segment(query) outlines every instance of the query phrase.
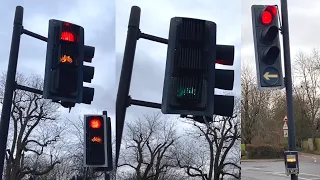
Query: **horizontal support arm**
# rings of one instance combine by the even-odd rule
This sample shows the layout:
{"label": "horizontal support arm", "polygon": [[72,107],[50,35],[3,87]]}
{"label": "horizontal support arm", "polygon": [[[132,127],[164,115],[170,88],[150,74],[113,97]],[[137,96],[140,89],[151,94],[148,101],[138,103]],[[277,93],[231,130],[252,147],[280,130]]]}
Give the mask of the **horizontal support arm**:
{"label": "horizontal support arm", "polygon": [[140,34],[139,38],[141,38],[157,42],[165,44],[168,44],[168,39],[163,38],[147,34],[140,32]]}
{"label": "horizontal support arm", "polygon": [[20,85],[16,83],[16,89],[18,89],[30,92],[41,95],[43,94],[43,91],[42,90],[34,89],[36,88],[31,88],[26,86]]}
{"label": "horizontal support arm", "polygon": [[129,106],[132,105],[147,107],[161,109],[161,104],[157,103],[150,102],[138,100],[133,99],[129,96],[128,98],[129,102]]}
{"label": "horizontal support arm", "polygon": [[47,42],[47,38],[45,37],[30,31],[25,29],[24,30],[23,28],[22,33],[30,36],[43,41]]}

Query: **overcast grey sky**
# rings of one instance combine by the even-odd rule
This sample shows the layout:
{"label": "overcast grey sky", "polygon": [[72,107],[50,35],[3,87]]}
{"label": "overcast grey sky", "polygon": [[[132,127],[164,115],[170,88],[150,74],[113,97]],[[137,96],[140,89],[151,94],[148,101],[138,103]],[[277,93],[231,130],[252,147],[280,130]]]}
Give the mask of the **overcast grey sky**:
{"label": "overcast grey sky", "polygon": [[[310,52],[314,48],[319,48],[320,36],[318,32],[320,29],[320,24],[316,23],[320,17],[320,1],[310,0],[301,1],[297,0],[289,0],[288,3],[289,25],[291,59],[293,63],[295,59],[295,56],[299,50]],[[242,0],[242,25],[241,32],[242,36],[241,41],[241,60],[243,64],[249,64],[255,73],[255,66],[254,51],[252,30],[251,9],[251,5],[255,4],[272,5],[278,4],[280,9],[280,0],[258,0],[260,1],[252,0]],[[281,43],[282,45],[282,39],[280,39]]]}
{"label": "overcast grey sky", "polygon": [[[49,19],[56,19],[70,22],[84,27],[85,31],[85,45],[95,46],[95,56],[91,65],[95,66],[95,76],[91,85],[89,85],[95,87],[95,96],[91,106],[85,105],[78,105],[68,114],[66,109],[62,110],[63,115],[73,119],[78,120],[76,117],[79,113],[83,114],[87,112],[100,112],[103,110],[107,110],[114,121],[115,103],[115,22],[115,3],[111,0],[72,0],[66,1],[62,0],[50,1],[31,0],[25,1],[10,0],[1,2],[0,9],[0,22],[1,26],[0,33],[0,53],[2,57],[0,60],[0,71],[6,71],[7,69],[10,46],[13,24],[13,19],[16,5],[20,5],[24,7],[24,28],[47,37],[48,29],[48,23]],[[26,75],[37,74],[44,76],[44,72],[46,52],[46,43],[37,39],[30,37],[26,35],[22,35],[19,56],[18,71]]]}
{"label": "overcast grey sky", "polygon": [[[240,51],[241,29],[241,1],[227,0],[222,1],[214,0],[175,0],[177,1],[163,0],[154,1],[146,0],[116,0],[116,36],[117,80],[119,79],[126,37],[129,16],[132,5],[138,5],[141,9],[141,15],[140,28],[142,32],[164,38],[168,38],[169,26],[171,18],[177,16],[195,18],[208,20],[216,22],[217,26],[217,44],[235,45],[235,65],[230,68],[235,69],[235,84],[234,93],[240,94]],[[138,41],[131,85],[130,95],[135,99],[161,103],[167,49],[167,45],[142,39]],[[142,113],[160,110],[134,106],[128,108],[126,121],[134,116],[138,116]]]}

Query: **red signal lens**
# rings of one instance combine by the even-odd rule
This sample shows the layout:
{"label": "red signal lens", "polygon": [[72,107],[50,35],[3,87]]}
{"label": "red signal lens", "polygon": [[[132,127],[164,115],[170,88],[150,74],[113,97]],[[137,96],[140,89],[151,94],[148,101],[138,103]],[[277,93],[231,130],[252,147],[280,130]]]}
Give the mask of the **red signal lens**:
{"label": "red signal lens", "polygon": [[261,18],[262,23],[266,25],[270,24],[271,23],[273,19],[273,15],[268,11],[264,10],[262,13]]}
{"label": "red signal lens", "polygon": [[274,6],[267,6],[264,10],[261,15],[261,21],[264,25],[268,25],[272,22],[274,17],[276,17],[277,13],[278,13],[278,9]]}
{"label": "red signal lens", "polygon": [[61,33],[61,39],[66,41],[75,42],[75,38],[73,33],[65,31]]}
{"label": "red signal lens", "polygon": [[90,122],[90,127],[94,129],[97,129],[101,127],[101,121],[98,119],[92,119]]}

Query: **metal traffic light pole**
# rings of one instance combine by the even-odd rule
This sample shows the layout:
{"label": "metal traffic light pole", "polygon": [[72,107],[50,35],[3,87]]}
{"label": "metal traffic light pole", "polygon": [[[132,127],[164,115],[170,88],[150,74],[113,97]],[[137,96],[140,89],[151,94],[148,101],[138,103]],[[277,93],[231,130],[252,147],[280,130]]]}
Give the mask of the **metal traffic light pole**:
{"label": "metal traffic light pole", "polygon": [[[295,132],[295,125],[293,109],[293,100],[292,79],[291,66],[290,49],[289,32],[288,13],[287,0],[281,0],[281,4],[282,28],[281,27],[283,38],[283,46],[284,58],[285,80],[286,96],[287,102],[287,106],[288,128],[288,139],[289,151],[295,151],[296,149]],[[297,180],[298,176],[295,174],[291,174],[291,180]]]}
{"label": "metal traffic light pole", "polygon": [[8,67],[6,81],[4,94],[1,114],[0,131],[0,180],[2,180],[2,176],[4,165],[4,161],[7,143],[8,132],[10,121],[10,115],[12,104],[13,93],[16,88],[15,85],[16,85],[15,81],[17,68],[19,50],[20,44],[21,36],[23,29],[22,22],[23,24],[23,7],[19,6],[17,6],[15,11],[13,31],[12,36],[11,47],[10,51]]}

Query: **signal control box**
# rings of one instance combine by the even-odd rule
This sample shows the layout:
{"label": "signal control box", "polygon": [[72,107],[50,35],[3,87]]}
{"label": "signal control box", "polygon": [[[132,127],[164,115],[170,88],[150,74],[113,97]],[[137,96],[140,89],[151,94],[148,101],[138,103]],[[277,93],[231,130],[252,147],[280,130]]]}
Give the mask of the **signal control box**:
{"label": "signal control box", "polygon": [[292,174],[297,174],[295,175],[299,174],[299,170],[298,155],[298,151],[285,151],[284,154],[285,170],[286,175],[288,176]]}

